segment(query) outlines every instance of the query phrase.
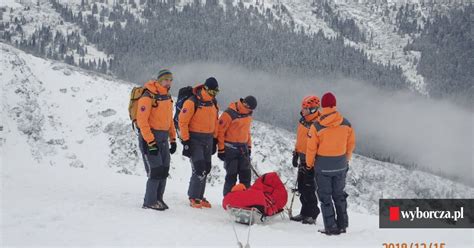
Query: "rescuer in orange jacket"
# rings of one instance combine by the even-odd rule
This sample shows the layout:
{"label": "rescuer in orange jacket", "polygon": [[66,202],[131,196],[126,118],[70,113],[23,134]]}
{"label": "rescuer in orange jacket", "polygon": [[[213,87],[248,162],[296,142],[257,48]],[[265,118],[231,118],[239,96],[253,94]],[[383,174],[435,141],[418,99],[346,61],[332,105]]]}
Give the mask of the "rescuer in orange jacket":
{"label": "rescuer in orange jacket", "polygon": [[169,91],[173,80],[172,73],[165,69],[160,71],[156,80],[148,81],[145,85],[146,90],[138,101],[137,118],[137,125],[139,129],[139,144],[148,177],[144,199],[143,208],[148,208],[156,210],[164,210],[169,208],[163,200],[163,196],[169,171],[170,163],[170,153],[173,154],[176,149],[176,133],[172,115],[173,113],[173,103]]}
{"label": "rescuer in orange jacket", "polygon": [[206,80],[204,84],[198,86],[193,89],[193,96],[186,100],[184,103],[178,119],[180,132],[183,145],[183,155],[190,158],[192,166],[192,174],[189,185],[188,191],[188,195],[190,202],[190,206],[194,208],[210,208],[211,204],[204,196],[206,184],[206,179],[211,170],[211,156],[216,153],[217,147],[218,119],[218,107],[215,98],[219,91],[217,79],[211,77]]}
{"label": "rescuer in orange jacket", "polygon": [[250,163],[251,147],[251,137],[250,132],[253,112],[257,106],[257,101],[255,97],[251,96],[248,96],[236,102],[231,103],[228,108],[221,115],[219,119],[218,144],[218,156],[224,163],[224,167],[226,171],[225,181],[223,191],[224,196],[231,191],[232,187],[236,184],[237,176],[239,177],[239,182],[243,184],[248,188],[250,187],[251,175]]}
{"label": "rescuer in orange jacket", "polygon": [[318,195],[321,202],[321,208],[325,229],[321,232],[330,235],[345,233],[348,226],[347,203],[346,199],[348,195],[344,190],[345,186],[345,181],[350,159],[355,146],[355,136],[354,131],[349,121],[342,116],[336,109],[336,97],[331,93],[327,93],[323,95],[321,102],[322,108],[321,115],[315,123],[311,126],[307,143],[306,156],[308,168],[314,168]]}
{"label": "rescuer in orange jacket", "polygon": [[316,195],[316,191],[314,173],[314,168],[307,169],[306,162],[306,148],[309,129],[319,116],[320,99],[316,96],[307,96],[302,100],[301,111],[301,117],[298,124],[297,131],[297,137],[293,154],[293,161],[292,163],[294,167],[298,167],[298,172],[297,181],[298,185],[297,189],[300,194],[300,200],[302,205],[301,210],[299,215],[290,217],[291,220],[301,222],[304,224],[315,224],[317,217],[320,212]]}

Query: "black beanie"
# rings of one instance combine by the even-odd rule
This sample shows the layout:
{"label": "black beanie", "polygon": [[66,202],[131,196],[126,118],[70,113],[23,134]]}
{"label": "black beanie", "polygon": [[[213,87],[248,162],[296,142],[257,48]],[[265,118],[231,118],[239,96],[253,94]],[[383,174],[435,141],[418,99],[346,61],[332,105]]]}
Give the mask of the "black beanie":
{"label": "black beanie", "polygon": [[242,99],[241,97],[241,101],[245,102],[250,108],[252,110],[254,110],[257,106],[257,101],[255,97],[250,95]]}
{"label": "black beanie", "polygon": [[218,90],[218,84],[217,80],[213,77],[211,77],[207,79],[206,80],[204,85],[208,88],[206,89],[213,90]]}

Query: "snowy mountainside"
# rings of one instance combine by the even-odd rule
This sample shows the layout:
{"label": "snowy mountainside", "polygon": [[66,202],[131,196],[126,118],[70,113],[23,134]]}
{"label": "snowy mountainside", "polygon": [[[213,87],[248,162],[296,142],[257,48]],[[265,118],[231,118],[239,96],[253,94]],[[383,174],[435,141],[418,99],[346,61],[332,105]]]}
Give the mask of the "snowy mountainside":
{"label": "snowy mountainside", "polygon": [[[95,60],[110,58],[106,54],[96,49],[94,45],[90,44],[86,37],[82,33],[81,27],[71,22],[66,21],[52,6],[50,0],[25,0],[21,1],[9,0],[0,2],[0,24],[2,24],[0,31],[1,37],[6,32],[12,33],[11,44],[21,43],[23,39],[29,39],[34,35],[38,36],[42,35],[41,30],[44,28],[51,30],[53,35],[60,33],[63,38],[75,33],[78,37],[78,41],[68,40],[68,43],[77,42],[79,45],[84,47],[84,51],[80,51],[67,47],[58,47],[54,44],[44,44],[46,49],[53,49],[51,50],[62,49],[66,50],[64,55],[73,56],[76,64],[82,59],[87,62]],[[72,3],[77,2],[81,1],[73,1]],[[54,38],[50,36],[51,40]]]}
{"label": "snowy mountainside", "polygon": [[[340,13],[345,18],[354,20],[358,27],[362,29],[366,36],[370,37],[373,36],[372,40],[366,42],[360,41],[356,42],[346,37],[339,31],[331,27],[323,18],[316,15],[315,12],[322,7],[324,1],[320,1],[292,0],[272,0],[266,1],[248,0],[246,6],[255,6],[258,10],[272,9],[275,16],[280,16],[282,20],[291,20],[295,25],[296,30],[304,29],[309,32],[314,33],[322,32],[327,37],[335,37],[339,35],[343,36],[345,44],[351,46],[364,50],[370,58],[379,63],[386,65],[388,64],[401,66],[404,75],[411,85],[411,88],[423,94],[427,94],[423,77],[417,73],[416,62],[419,58],[421,54],[414,52],[404,53],[403,48],[411,39],[408,37],[402,37],[395,32],[393,24],[383,22],[381,17],[377,15],[368,6],[352,1],[326,1],[333,7],[334,11]],[[286,11],[279,11],[282,9]]]}
{"label": "snowy mountainside", "polygon": [[[422,52],[404,49],[406,45],[414,40],[419,31],[408,34],[401,32],[396,20],[396,16],[400,7],[407,3],[407,1],[376,1],[304,0],[247,0],[243,1],[235,0],[234,5],[241,3],[245,6],[254,8],[264,13],[268,11],[272,12],[274,17],[295,25],[295,30],[304,30],[311,33],[321,32],[327,37],[343,36],[344,44],[363,50],[371,60],[381,64],[388,65],[400,66],[404,75],[409,83],[410,88],[424,95],[428,94],[427,87],[424,77],[418,73],[417,67]],[[74,32],[79,33],[87,31],[65,19],[55,10],[49,0],[34,1],[30,0],[18,1],[10,0],[0,4],[4,9],[2,23],[8,24],[4,28],[13,34],[12,43],[25,37],[30,37],[36,29],[40,29],[43,26],[48,26],[53,30],[60,32],[65,36]],[[81,1],[59,0],[58,3],[66,5],[72,15],[81,12],[84,17],[90,14],[96,13],[97,25],[111,26],[115,23],[107,14],[114,8],[125,9],[131,18],[138,18],[142,23],[147,21],[146,1]],[[85,64],[99,59],[108,61],[109,57],[89,43],[81,33],[79,45],[85,47],[79,52],[69,47],[65,48],[69,56],[73,56],[74,60],[78,65],[83,58]],[[412,1],[413,9],[422,31],[423,25],[432,16],[458,5],[442,2],[431,5],[421,5],[419,1]],[[367,39],[361,40],[355,40],[347,35],[341,30],[333,26],[332,19],[335,15],[341,20],[352,20],[354,24]],[[178,10],[193,2],[189,0],[174,1]],[[226,1],[218,1],[225,8]],[[21,31],[16,30],[21,23]],[[127,22],[119,22],[123,26]]]}
{"label": "snowy mountainside", "polygon": [[344,17],[354,19],[356,23],[361,26],[368,37],[372,36],[374,38],[367,42],[354,42],[347,39],[346,43],[352,46],[362,49],[377,62],[385,64],[389,63],[401,66],[404,74],[412,85],[413,89],[423,94],[427,94],[426,88],[423,76],[417,73],[416,66],[421,54],[415,51],[405,52],[403,49],[408,42],[412,41],[411,37],[398,34],[394,29],[396,26],[392,23],[383,20],[383,17],[373,10],[374,8],[381,9],[381,7],[358,4],[353,2],[348,1],[344,3],[334,6]]}
{"label": "snowy mountainside", "polygon": [[[37,163],[55,166],[66,166],[82,168],[109,168],[118,173],[137,175],[143,175],[144,171],[137,147],[137,139],[131,128],[127,112],[129,93],[133,85],[122,81],[72,67],[65,64],[34,57],[2,43],[2,100],[2,120],[8,120],[27,139],[32,156]],[[431,174],[406,169],[399,165],[381,162],[361,156],[355,155],[350,168],[347,190],[350,196],[351,207],[361,212],[377,213],[378,198],[394,198],[398,197],[421,198],[425,197],[438,198],[457,198],[474,196],[474,189]],[[296,172],[291,166],[291,154],[294,144],[294,134],[267,124],[255,121],[252,130],[254,148],[252,162],[258,172],[278,171],[288,188],[292,187]],[[182,149],[178,143],[178,152],[172,158],[171,178],[183,181],[188,180],[189,167],[180,153]],[[222,185],[224,173],[222,163],[217,158],[213,158],[213,173],[209,180],[211,184]],[[171,91],[176,94],[177,89]]]}
{"label": "snowy mountainside", "polygon": [[[468,3],[468,1],[436,1],[432,2],[426,1],[374,1],[330,0],[268,0],[264,1],[254,0],[245,0],[244,6],[252,6],[261,11],[271,10],[276,17],[288,22],[294,22],[296,30],[303,29],[311,33],[321,32],[327,37],[343,36],[345,44],[365,51],[368,57],[379,64],[400,66],[412,89],[424,95],[428,95],[424,77],[418,73],[417,67],[421,55],[420,51],[405,51],[404,47],[416,37],[423,28],[425,23],[438,14],[446,12],[451,8],[456,8]],[[406,34],[401,29],[396,20],[398,10],[408,5],[409,3],[420,27],[415,26],[415,32]],[[341,21],[348,20],[353,21],[355,25],[366,38],[365,40],[354,40],[343,32],[331,26],[331,21],[336,15]],[[324,18],[329,14],[330,18]]]}

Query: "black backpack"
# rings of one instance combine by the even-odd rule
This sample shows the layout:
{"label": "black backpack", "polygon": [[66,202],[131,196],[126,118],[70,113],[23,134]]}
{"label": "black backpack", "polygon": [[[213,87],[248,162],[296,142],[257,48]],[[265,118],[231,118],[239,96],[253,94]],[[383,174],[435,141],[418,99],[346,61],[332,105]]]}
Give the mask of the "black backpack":
{"label": "black backpack", "polygon": [[217,101],[214,97],[212,101],[207,102],[201,101],[194,95],[192,86],[185,86],[187,87],[180,88],[178,94],[177,100],[175,106],[175,114],[173,119],[178,136],[179,137],[180,137],[179,126],[179,115],[183,107],[185,101],[189,99],[193,101],[195,106],[194,111],[196,112],[197,109],[202,107],[203,106],[209,106],[214,105],[216,108],[218,112],[219,110],[217,105]]}

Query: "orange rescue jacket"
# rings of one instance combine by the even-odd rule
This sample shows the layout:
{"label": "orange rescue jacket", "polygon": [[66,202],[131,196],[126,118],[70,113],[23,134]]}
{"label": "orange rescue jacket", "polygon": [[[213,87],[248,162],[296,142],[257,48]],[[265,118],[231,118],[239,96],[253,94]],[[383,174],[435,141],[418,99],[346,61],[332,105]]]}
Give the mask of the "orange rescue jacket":
{"label": "orange rescue jacket", "polygon": [[213,134],[214,138],[217,138],[218,124],[218,106],[215,106],[213,100],[214,98],[207,93],[203,88],[203,85],[199,85],[193,89],[194,96],[198,99],[197,103],[199,106],[195,109],[195,103],[192,99],[188,99],[184,102],[183,107],[179,115],[179,121],[178,123],[182,141],[188,141],[190,137],[189,133],[192,132],[209,134]]}
{"label": "orange rescue jacket", "polygon": [[[173,120],[173,102],[171,98],[159,101],[150,97],[144,95],[138,100],[137,119],[137,124],[142,136],[147,143],[154,141],[154,136],[151,129],[163,131],[169,131],[171,141],[175,141],[176,137],[176,132]],[[152,80],[145,83],[145,88],[153,94],[164,96],[169,96],[168,89],[160,85],[157,81]]]}
{"label": "orange rescue jacket", "polygon": [[252,111],[248,109],[239,101],[230,104],[227,110],[222,113],[219,119],[218,142],[218,150],[224,150],[225,142],[242,143],[246,143],[248,147],[251,147],[251,137],[250,132],[252,119],[251,115]]}
{"label": "orange rescue jacket", "polygon": [[316,121],[319,116],[319,111],[316,111],[318,112],[306,116],[302,116],[299,121],[299,123],[297,129],[297,135],[295,147],[295,151],[298,153],[306,154],[307,140],[309,131],[312,124],[312,123]]}
{"label": "orange rescue jacket", "polygon": [[312,168],[319,156],[321,160],[328,161],[332,158],[336,158],[341,156],[345,156],[346,163],[351,159],[353,151],[355,147],[355,135],[350,123],[336,110],[336,106],[331,108],[323,108],[321,115],[318,119],[311,127],[308,136],[307,147],[306,152],[307,166]]}

